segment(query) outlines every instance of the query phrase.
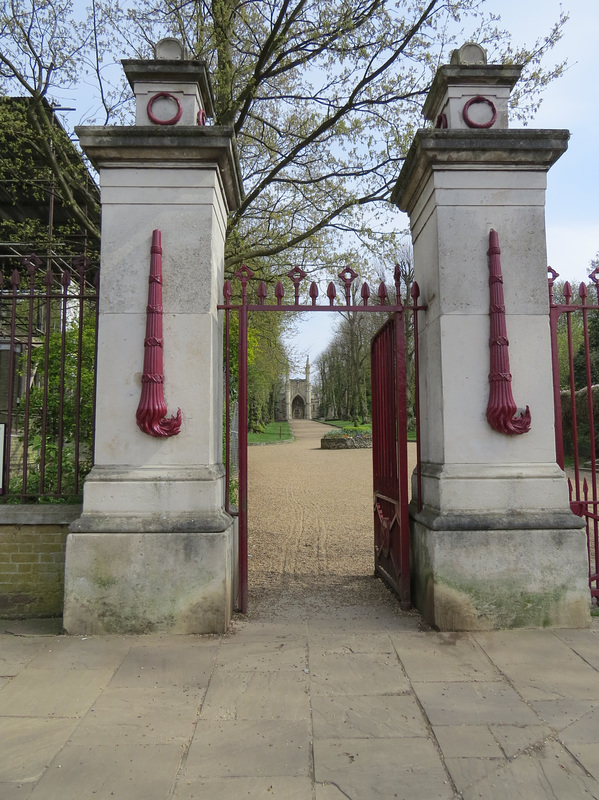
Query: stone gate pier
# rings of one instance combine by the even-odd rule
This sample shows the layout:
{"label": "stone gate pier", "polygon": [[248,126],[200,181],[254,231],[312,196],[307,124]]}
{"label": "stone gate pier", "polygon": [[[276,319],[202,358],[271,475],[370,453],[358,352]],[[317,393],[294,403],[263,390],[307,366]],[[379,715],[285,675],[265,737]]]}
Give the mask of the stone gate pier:
{"label": "stone gate pier", "polygon": [[[415,276],[428,309],[420,318],[422,438],[422,504],[413,503],[411,514],[412,578],[414,602],[427,619],[443,630],[589,625],[588,569],[582,520],[570,513],[566,477],[556,465],[553,412],[544,209],[547,171],[567,148],[568,131],[508,129],[508,100],[522,68],[487,64],[483,48],[466,44],[437,74],[424,107],[424,115],[436,126],[418,131],[392,195],[394,203],[409,214],[414,248]],[[498,425],[491,398],[512,394],[516,404],[500,409]],[[500,248],[489,241],[493,230]],[[505,329],[493,329],[499,319]]]}
{"label": "stone gate pier", "polygon": [[[210,81],[203,63],[185,60],[179,42],[166,39],[156,47],[156,60],[122,62],[136,99],[136,123],[130,127],[85,127],[77,129],[82,147],[100,173],[102,207],[102,278],[99,323],[95,465],[85,483],[82,516],[71,526],[66,555],[64,626],[69,633],[136,633],[162,630],[179,633],[205,633],[225,631],[232,613],[236,574],[235,525],[224,509],[224,470],[222,466],[222,327],[216,307],[223,284],[224,246],[228,211],[237,207],[243,194],[232,128],[204,125],[206,116],[213,116]],[[140,412],[142,389],[148,406]]]}

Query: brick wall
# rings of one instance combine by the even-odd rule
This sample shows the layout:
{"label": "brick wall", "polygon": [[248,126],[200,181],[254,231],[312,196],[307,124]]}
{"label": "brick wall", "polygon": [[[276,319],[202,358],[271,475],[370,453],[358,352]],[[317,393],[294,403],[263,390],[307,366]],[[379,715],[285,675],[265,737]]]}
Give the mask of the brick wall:
{"label": "brick wall", "polygon": [[53,506],[8,506],[0,506],[0,618],[19,618],[57,616],[62,615],[63,599],[65,546],[69,524],[81,514],[80,506],[57,505]]}

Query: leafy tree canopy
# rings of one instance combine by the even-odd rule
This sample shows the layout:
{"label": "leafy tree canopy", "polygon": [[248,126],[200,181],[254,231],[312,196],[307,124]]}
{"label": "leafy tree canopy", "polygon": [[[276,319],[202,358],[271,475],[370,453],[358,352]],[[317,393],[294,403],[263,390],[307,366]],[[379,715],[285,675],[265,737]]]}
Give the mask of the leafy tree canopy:
{"label": "leafy tree canopy", "polygon": [[517,48],[486,0],[200,0],[142,0],[123,4],[120,0],[93,0],[85,15],[69,0],[3,0],[0,12],[0,84],[3,90],[52,99],[65,99],[76,85],[89,85],[87,121],[114,123],[129,111],[120,72],[113,64],[123,57],[151,57],[151,45],[167,34],[183,39],[190,57],[206,60],[213,76],[216,100],[216,123],[233,126],[237,134],[246,195],[240,209],[230,217],[226,259],[230,271],[244,262],[266,277],[296,264],[311,270],[361,258],[364,251],[378,251],[390,237],[385,205],[420,116],[423,101],[437,66],[448,61],[450,50],[470,39],[487,47],[490,61],[525,64],[524,74],[513,99],[515,116],[525,120],[538,104],[543,86],[562,72],[564,64],[545,66],[545,56],[562,35],[565,14],[529,48]]}

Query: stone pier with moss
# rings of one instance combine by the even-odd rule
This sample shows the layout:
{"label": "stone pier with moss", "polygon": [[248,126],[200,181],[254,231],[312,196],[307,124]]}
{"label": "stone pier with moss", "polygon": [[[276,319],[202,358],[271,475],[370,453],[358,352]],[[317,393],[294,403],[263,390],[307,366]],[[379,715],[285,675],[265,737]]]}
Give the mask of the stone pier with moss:
{"label": "stone pier with moss", "polygon": [[[409,214],[414,248],[415,277],[428,310],[419,318],[422,476],[422,502],[411,501],[412,584],[415,603],[427,620],[442,630],[472,630],[521,627],[588,626],[590,619],[586,539],[581,520],[570,512],[566,477],[556,464],[548,304],[545,224],[546,173],[567,148],[568,131],[508,129],[508,101],[521,70],[517,66],[487,65],[484,51],[476,45],[466,45],[438,72],[423,110],[432,127],[418,131],[393,193],[393,202]],[[498,382],[506,395],[508,387],[515,400],[503,427],[486,411]],[[502,369],[493,369],[491,349],[510,359]],[[501,275],[490,276],[490,256],[500,259]],[[493,332],[490,321],[502,318],[507,334]],[[500,247],[490,246],[490,231],[496,231]],[[502,301],[491,300],[500,288]]]}
{"label": "stone pier with moss", "polygon": [[[213,112],[209,76],[203,63],[187,60],[178,41],[165,40],[157,45],[156,60],[123,62],[136,99],[136,125],[77,129],[82,147],[100,174],[102,207],[102,282],[99,311],[95,464],[85,483],[82,516],[72,523],[66,546],[64,625],[68,633],[215,633],[226,631],[234,608],[236,576],[236,525],[224,507],[225,472],[222,463],[222,320],[217,309],[224,278],[224,246],[228,214],[241,201],[242,191],[233,128],[202,124]],[[152,403],[153,424],[139,424],[144,387],[159,387],[164,403]],[[153,231],[160,231],[161,276],[151,273],[152,260],[158,253]],[[160,353],[161,369],[146,369],[148,347]],[[162,332],[148,332],[148,320],[160,316]],[[154,301],[149,290],[159,284],[162,298]]]}

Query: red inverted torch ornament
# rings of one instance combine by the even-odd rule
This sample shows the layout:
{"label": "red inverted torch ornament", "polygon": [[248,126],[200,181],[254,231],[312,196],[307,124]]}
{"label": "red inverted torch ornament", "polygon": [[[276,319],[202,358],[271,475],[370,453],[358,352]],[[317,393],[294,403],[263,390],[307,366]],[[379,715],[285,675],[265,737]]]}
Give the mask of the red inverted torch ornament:
{"label": "red inverted torch ornament", "polygon": [[490,372],[489,376],[490,390],[486,416],[489,424],[495,431],[508,435],[517,435],[529,432],[531,425],[531,415],[528,405],[523,413],[517,414],[517,407],[512,394],[508,347],[503,288],[503,281],[497,232],[491,229],[489,237],[489,247],[490,327]]}
{"label": "red inverted torch ornament", "polygon": [[144,363],[141,396],[136,415],[138,427],[146,434],[157,437],[168,437],[176,435],[180,432],[182,420],[181,412],[179,408],[176,416],[167,418],[167,408],[164,397],[163,355],[162,296],[162,259],[161,232],[154,229],[152,239],[146,329],[146,336],[144,342]]}

